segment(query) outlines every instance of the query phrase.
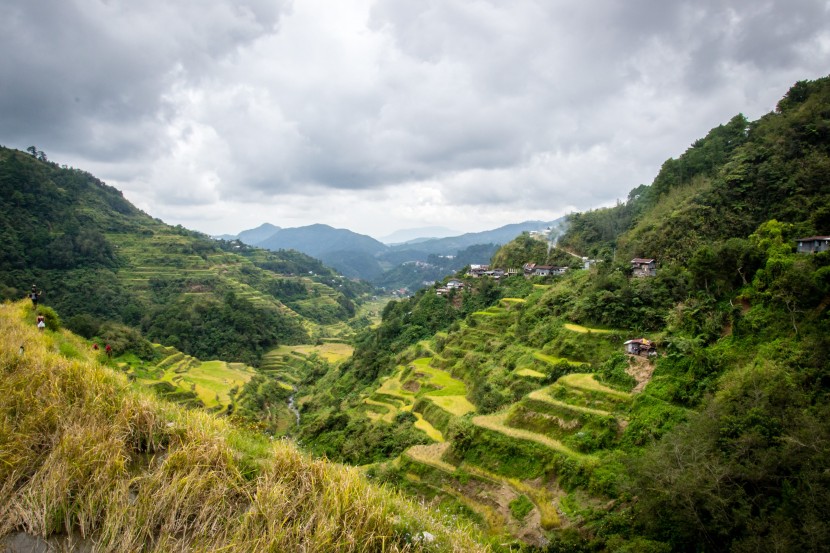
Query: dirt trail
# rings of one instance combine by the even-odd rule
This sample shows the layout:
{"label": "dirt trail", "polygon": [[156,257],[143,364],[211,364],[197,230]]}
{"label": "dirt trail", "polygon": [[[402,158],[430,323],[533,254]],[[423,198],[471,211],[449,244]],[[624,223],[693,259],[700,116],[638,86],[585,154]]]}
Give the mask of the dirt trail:
{"label": "dirt trail", "polygon": [[636,386],[633,388],[632,393],[640,393],[650,381],[655,367],[653,362],[648,358],[635,355],[629,355],[629,365],[626,372],[634,378],[637,382]]}

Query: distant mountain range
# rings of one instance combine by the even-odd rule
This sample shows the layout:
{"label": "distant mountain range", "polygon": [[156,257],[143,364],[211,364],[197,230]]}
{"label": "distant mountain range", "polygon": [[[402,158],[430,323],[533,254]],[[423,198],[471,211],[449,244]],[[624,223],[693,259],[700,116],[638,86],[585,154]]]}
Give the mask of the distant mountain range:
{"label": "distant mountain range", "polygon": [[382,242],[388,245],[395,245],[407,243],[414,243],[436,238],[442,238],[461,234],[460,232],[441,226],[432,226],[430,227],[423,227],[407,229],[401,229],[379,239]]}
{"label": "distant mountain range", "polygon": [[[243,231],[236,235],[223,235],[216,238],[237,239],[246,244],[274,251],[292,249],[319,259],[346,276],[389,285],[402,284],[404,280],[411,285],[410,278],[403,277],[392,284],[384,276],[388,271],[413,262],[428,263],[430,256],[452,257],[473,246],[492,245],[492,248],[476,248],[473,254],[482,258],[471,260],[469,255],[462,255],[466,263],[489,263],[489,257],[496,247],[512,240],[523,232],[550,229],[555,233],[563,231],[565,217],[550,221],[529,221],[504,226],[491,230],[438,238],[417,237],[401,243],[388,245],[371,237],[345,229],[337,229],[324,224],[316,224],[292,228],[283,228],[267,223],[253,229]],[[442,227],[427,227],[390,234],[386,240],[412,236],[420,231],[429,232],[447,231]],[[437,278],[462,267],[450,268],[444,263],[437,263],[443,267],[442,272]],[[422,265],[417,272],[420,276],[424,273]],[[399,268],[395,274],[403,273]]]}

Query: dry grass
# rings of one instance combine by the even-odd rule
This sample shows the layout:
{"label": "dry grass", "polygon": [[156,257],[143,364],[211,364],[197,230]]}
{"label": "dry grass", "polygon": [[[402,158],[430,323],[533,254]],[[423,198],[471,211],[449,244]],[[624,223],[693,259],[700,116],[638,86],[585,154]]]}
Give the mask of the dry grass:
{"label": "dry grass", "polygon": [[442,457],[449,447],[448,442],[426,445],[419,445],[413,446],[404,452],[404,455],[417,462],[442,470],[451,474],[455,472],[456,468],[455,466],[442,460]]}
{"label": "dry grass", "polygon": [[[96,551],[130,552],[135,551],[307,551],[485,551],[469,529],[448,526],[425,510],[386,489],[370,485],[357,470],[306,457],[288,442],[273,442],[233,429],[227,422],[201,411],[185,411],[132,387],[123,376],[86,358],[70,360],[57,353],[56,337],[21,323],[28,307],[22,302],[0,305],[0,498],[0,537],[19,530],[40,537],[75,534],[94,542]],[[436,538],[429,544],[411,538],[425,530]],[[19,344],[25,344],[25,354],[18,355]]]}

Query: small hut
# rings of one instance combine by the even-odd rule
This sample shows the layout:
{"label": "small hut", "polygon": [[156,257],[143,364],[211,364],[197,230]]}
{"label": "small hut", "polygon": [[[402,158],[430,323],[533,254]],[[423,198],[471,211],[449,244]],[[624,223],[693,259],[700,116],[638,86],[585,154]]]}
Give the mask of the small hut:
{"label": "small hut", "polygon": [[639,338],[626,341],[624,344],[626,353],[634,355],[649,356],[656,354],[656,347],[653,341],[643,338]]}

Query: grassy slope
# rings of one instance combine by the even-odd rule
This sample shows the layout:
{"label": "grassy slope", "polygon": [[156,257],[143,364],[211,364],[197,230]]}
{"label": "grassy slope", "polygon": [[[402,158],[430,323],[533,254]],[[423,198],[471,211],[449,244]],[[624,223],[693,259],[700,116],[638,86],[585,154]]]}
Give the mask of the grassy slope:
{"label": "grassy slope", "polygon": [[[222,550],[227,551],[303,550],[316,551],[438,550],[457,551],[484,550],[466,530],[453,528],[389,491],[368,484],[356,470],[306,457],[286,442],[273,443],[235,430],[224,421],[201,411],[185,411],[132,388],[124,377],[97,363],[83,343],[72,335],[35,331],[31,311],[24,301],[0,306],[0,492],[5,499],[0,508],[0,536],[20,530],[42,537],[71,531],[95,540],[99,548],[110,551]],[[423,530],[436,537],[428,546],[415,538]],[[26,347],[22,356],[18,352],[21,343]]]}

